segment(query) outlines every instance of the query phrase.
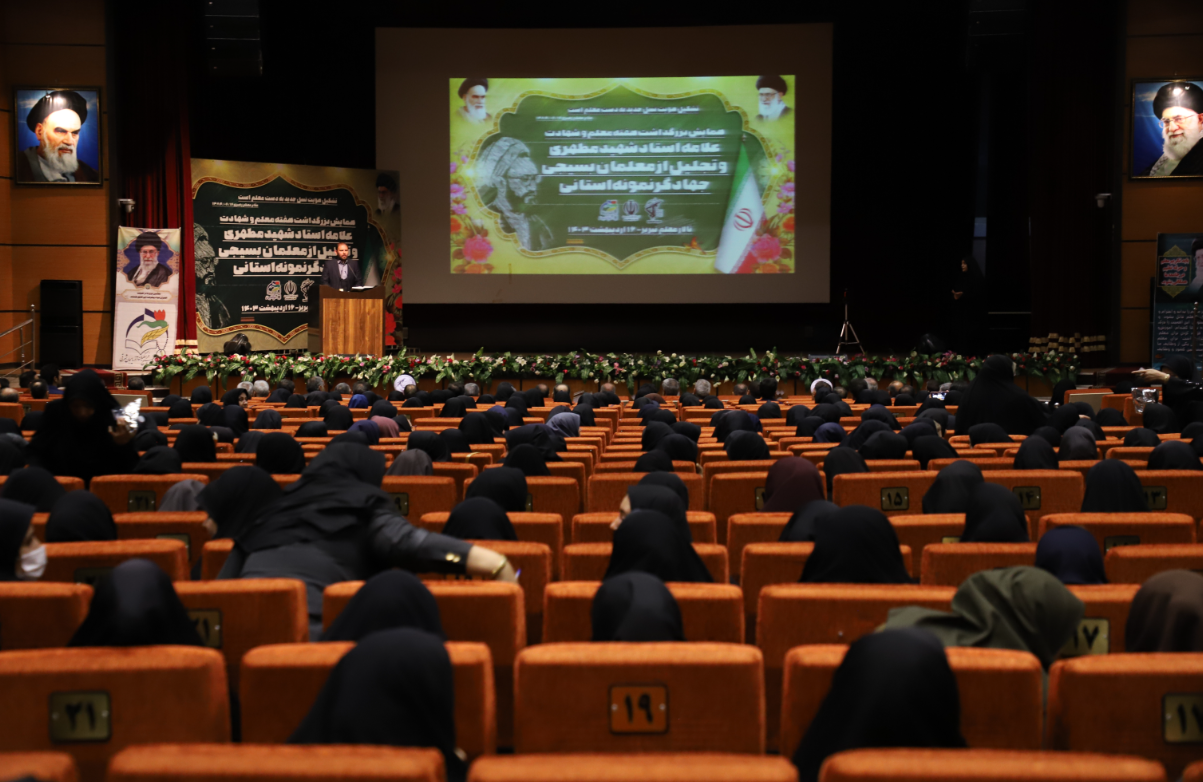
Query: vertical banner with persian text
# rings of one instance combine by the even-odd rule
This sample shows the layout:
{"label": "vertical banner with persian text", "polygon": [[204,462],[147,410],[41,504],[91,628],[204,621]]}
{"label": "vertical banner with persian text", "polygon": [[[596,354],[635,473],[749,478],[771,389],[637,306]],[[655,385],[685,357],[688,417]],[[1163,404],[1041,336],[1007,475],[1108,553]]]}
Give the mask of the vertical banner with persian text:
{"label": "vertical banner with persian text", "polygon": [[245,334],[255,351],[305,348],[310,305],[326,264],[337,257],[339,245],[345,244],[364,286],[385,285],[385,346],[400,344],[401,268],[396,250],[401,234],[396,172],[192,159],[198,350],[205,353],[218,350],[237,333]]}
{"label": "vertical banner with persian text", "polygon": [[181,258],[181,233],[179,229],[160,229],[120,227],[118,232],[113,340],[113,369],[118,370],[141,370],[157,356],[169,352],[175,343],[177,328],[177,307]]}
{"label": "vertical banner with persian text", "polygon": [[[1192,350],[1192,331],[1194,303],[1203,297],[1203,233],[1163,234],[1158,234],[1156,282],[1153,305],[1153,326],[1151,335],[1153,362],[1154,366],[1160,366],[1162,359],[1172,353],[1190,354]],[[1200,337],[1203,337],[1203,318],[1201,317]],[[1198,341],[1203,348],[1203,338]]]}

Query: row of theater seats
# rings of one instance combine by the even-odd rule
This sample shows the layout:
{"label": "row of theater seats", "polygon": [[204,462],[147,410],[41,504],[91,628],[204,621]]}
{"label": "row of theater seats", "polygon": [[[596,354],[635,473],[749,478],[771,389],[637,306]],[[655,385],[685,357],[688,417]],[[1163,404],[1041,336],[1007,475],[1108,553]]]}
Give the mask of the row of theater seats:
{"label": "row of theater seats", "polygon": [[[672,584],[668,584],[681,610],[685,638],[690,642],[730,645],[755,654],[761,691],[766,699],[769,743],[776,747],[783,681],[788,700],[790,655],[799,649],[850,643],[884,623],[891,609],[912,605],[948,611],[956,589],[952,586],[791,583],[765,587],[750,605],[740,587],[727,584]],[[176,590],[206,645],[220,654],[228,680],[235,691],[242,690],[244,737],[253,741],[264,725],[277,724],[275,736],[294,721],[253,711],[255,687],[276,695],[263,698],[279,710],[281,699],[303,692],[271,672],[277,663],[290,669],[311,658],[332,665],[330,644],[309,644],[304,583],[289,579],[244,579],[227,581],[177,582]],[[591,640],[591,603],[600,581],[549,583],[534,614],[527,592],[515,584],[450,580],[426,582],[439,606],[445,632],[452,642],[480,645],[488,653],[502,746],[509,746],[515,712],[516,662],[523,654],[545,648]],[[87,613],[92,589],[78,584],[16,583],[0,585],[0,663],[16,650],[64,646]],[[1134,583],[1068,587],[1085,605],[1085,616],[1062,654],[1068,657],[1097,657],[1122,655],[1128,612],[1138,588]],[[326,588],[322,621],[328,627],[363,584],[347,581]],[[528,622],[541,623],[543,644],[531,646]],[[294,709],[303,711],[310,696],[299,696]],[[755,646],[742,643],[753,627]]]}
{"label": "row of theater seats", "polygon": [[[774,748],[790,758],[827,693],[847,645],[810,645],[793,648],[786,654],[774,725],[762,651],[742,644],[694,642],[645,644],[559,643],[525,649],[514,658],[512,744],[516,753],[722,752],[756,756]],[[1173,780],[1198,757],[1203,734],[1203,654],[1121,654],[1060,660],[1049,671],[1047,716],[1044,708],[1042,668],[1030,653],[995,649],[951,648],[946,652],[960,692],[962,734],[974,749],[1061,750],[1133,755],[1162,762]],[[0,680],[6,705],[0,716],[0,752],[60,750],[72,755],[85,782],[100,782],[109,759],[129,746],[159,742],[229,742],[230,706],[225,664],[216,650],[187,647],[135,647],[22,651],[0,653]],[[334,666],[352,643],[299,643],[259,647],[244,656],[238,692],[245,743],[282,744],[300,723]],[[503,703],[493,697],[496,662],[485,644],[448,641],[446,646],[454,670],[456,741],[470,759],[494,753]]]}
{"label": "row of theater seats", "polygon": [[[444,782],[444,762],[438,751],[371,746],[275,746],[196,743],[135,746],[118,753],[107,766],[109,782],[227,782],[232,778],[270,782],[303,778],[335,778],[358,782],[372,782],[384,778],[400,782]],[[1090,753],[987,750],[933,750],[887,749],[843,752],[832,756],[822,769],[822,782],[947,782],[970,779],[986,782],[1077,782],[1088,779],[1115,782],[1164,782],[1166,775],[1162,765],[1140,758]],[[785,758],[719,753],[579,753],[485,757],[472,763],[467,782],[560,782],[569,778],[577,782],[797,782],[797,771]],[[0,754],[0,772],[5,780],[28,774],[46,782],[78,782],[78,771],[69,755],[49,752]],[[1182,782],[1203,780],[1203,762],[1187,767]]]}

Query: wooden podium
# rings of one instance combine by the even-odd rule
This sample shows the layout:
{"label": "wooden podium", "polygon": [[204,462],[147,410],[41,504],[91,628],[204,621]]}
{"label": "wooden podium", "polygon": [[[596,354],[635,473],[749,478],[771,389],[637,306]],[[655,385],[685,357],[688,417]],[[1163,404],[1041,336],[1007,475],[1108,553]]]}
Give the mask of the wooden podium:
{"label": "wooden podium", "polygon": [[361,354],[381,356],[384,349],[384,285],[379,285],[371,289],[356,291],[342,291],[328,286],[320,285],[314,288],[309,314],[308,340],[310,353],[345,355]]}

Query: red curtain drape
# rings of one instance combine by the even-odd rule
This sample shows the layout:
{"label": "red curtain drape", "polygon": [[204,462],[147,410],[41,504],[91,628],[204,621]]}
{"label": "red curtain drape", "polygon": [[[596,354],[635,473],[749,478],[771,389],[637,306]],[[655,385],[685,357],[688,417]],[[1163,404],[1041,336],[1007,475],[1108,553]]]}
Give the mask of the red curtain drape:
{"label": "red curtain drape", "polygon": [[[113,20],[116,71],[115,106],[110,108],[110,126],[115,128],[120,181],[115,182],[120,197],[135,199],[135,210],[122,223],[150,228],[182,228],[177,340],[196,340],[195,291],[188,108],[189,62],[194,15],[190,3],[155,0],[125,0],[113,5],[115,16]],[[148,41],[160,42],[148,48]]]}

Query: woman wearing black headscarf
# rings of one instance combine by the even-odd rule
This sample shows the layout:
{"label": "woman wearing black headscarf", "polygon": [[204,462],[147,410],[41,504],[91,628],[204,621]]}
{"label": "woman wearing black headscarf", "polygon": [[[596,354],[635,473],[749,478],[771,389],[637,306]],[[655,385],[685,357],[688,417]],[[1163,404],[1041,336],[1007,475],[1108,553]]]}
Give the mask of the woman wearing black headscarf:
{"label": "woman wearing black headscarf", "polygon": [[758,409],[756,415],[761,421],[773,419],[782,419],[780,407],[775,401],[765,401]]}
{"label": "woman wearing black headscarf", "polygon": [[768,445],[760,435],[754,432],[746,431],[735,431],[730,434],[724,443],[724,449],[728,455],[730,461],[761,461],[771,459]]}
{"label": "woman wearing black headscarf", "polygon": [[[1162,387],[1162,402],[1172,413],[1175,420],[1170,431],[1178,431],[1187,424],[1196,421],[1203,420],[1203,385],[1194,381],[1194,364],[1190,357],[1183,354],[1171,354],[1163,360],[1162,371],[1150,370],[1134,373],[1134,377],[1143,384],[1161,383]],[[1144,415],[1145,426],[1163,433],[1148,423],[1148,405]]]}
{"label": "woman wearing black headscarf", "polygon": [[89,491],[77,491],[68,493],[57,502],[47,521],[45,533],[47,543],[87,541],[111,541],[117,539],[117,529],[111,512],[101,499]]}
{"label": "woman wearing black headscarf", "polygon": [[940,436],[935,424],[929,420],[918,420],[908,425],[900,430],[899,434],[906,439],[908,446],[908,450],[913,450],[914,443],[919,438],[925,436]]}
{"label": "woman wearing black headscarf", "polygon": [[329,436],[327,425],[322,421],[306,421],[300,425],[295,435],[298,438],[324,438]]}
{"label": "woman wearing black headscarf", "polygon": [[1062,436],[1058,430],[1051,426],[1047,426],[1038,427],[1032,435],[1026,439],[1039,438],[1043,439],[1054,448],[1060,447]]}
{"label": "woman wearing black headscarf", "polygon": [[648,407],[641,412],[641,418],[644,426],[650,425],[654,422],[658,422],[670,426],[677,421],[676,416],[670,411],[658,408]]}
{"label": "woman wearing black headscarf", "polygon": [[841,443],[841,448],[850,448],[858,451],[873,434],[880,432],[893,432],[887,423],[877,420],[870,420],[862,423],[855,428]]}
{"label": "woman wearing black headscarf", "polygon": [[518,469],[527,477],[551,476],[551,474],[542,455],[534,446],[525,444],[518,446],[508,453],[503,463],[504,467]]}
{"label": "woman wearing black headscarf", "polygon": [[203,646],[194,624],[176,593],[169,576],[157,565],[145,559],[130,559],[115,567],[108,576],[97,583],[87,615],[69,642],[68,647],[120,647],[158,645],[178,645]]}
{"label": "woman wearing black headscarf", "polygon": [[41,421],[28,447],[30,463],[43,467],[58,476],[76,476],[87,482],[97,475],[129,473],[139,457],[132,443],[135,432],[123,418],[114,419],[114,412],[119,406],[96,373],[85,369],[67,380],[62,398],[48,403]]}
{"label": "woman wearing black headscarf", "polygon": [[703,404],[703,409],[712,409],[719,410],[724,409],[724,404],[717,396],[709,396],[704,399]]}
{"label": "woman wearing black headscarf", "polygon": [[220,403],[223,407],[236,406],[240,406],[244,407],[248,404],[249,396],[248,392],[242,388],[236,388],[227,391],[222,395]]}
{"label": "woman wearing black headscarf", "polygon": [[326,412],[323,419],[329,431],[346,431],[350,429],[354,421],[353,415],[348,407],[336,406]]}
{"label": "woman wearing black headscarf", "polygon": [[1168,570],[1156,574],[1145,581],[1133,599],[1125,629],[1125,651],[1131,653],[1175,653],[1203,651],[1203,575],[1187,570]]}
{"label": "woman wearing black headscarf", "polygon": [[619,507],[619,514],[610,529],[616,530],[629,514],[637,510],[655,511],[670,519],[684,538],[692,543],[692,532],[688,524],[687,509],[688,502],[687,498],[683,500],[678,493],[669,487],[649,484],[637,484],[629,487]]}
{"label": "woman wearing black headscarf", "polygon": [[259,412],[252,426],[256,430],[277,430],[282,428],[282,417],[280,413],[273,409],[264,409]]}
{"label": "woman wearing black headscarf", "polygon": [[199,425],[186,425],[180,431],[173,446],[180,455],[182,462],[216,462],[216,444],[214,436],[206,427]]}
{"label": "woman wearing black headscarf", "polygon": [[975,355],[980,349],[987,316],[986,281],[980,267],[972,256],[965,256],[959,263],[958,269],[953,275],[948,295],[949,332],[954,338],[957,352],[967,355]]}
{"label": "woman wearing black headscarf", "polygon": [[836,476],[843,474],[854,474],[870,472],[863,457],[853,449],[838,447],[830,450],[825,458],[823,468],[827,483],[827,496],[833,499],[834,480]]}
{"label": "woman wearing black headscarf", "polygon": [[189,401],[181,399],[170,406],[168,413],[168,419],[190,419],[195,417],[193,413],[192,405]]}
{"label": "woman wearing black headscarf", "polygon": [[1062,441],[1058,453],[1058,462],[1070,461],[1093,460],[1098,458],[1098,454],[1096,442],[1094,435],[1090,430],[1083,427],[1073,426],[1062,435]]}
{"label": "woman wearing black headscarf", "polygon": [[11,474],[0,489],[0,498],[35,506],[37,513],[51,512],[59,500],[65,496],[66,491],[50,472],[40,467],[26,467]]}
{"label": "woman wearing black headscarf", "polygon": [[701,433],[701,427],[689,421],[680,421],[671,425],[672,431],[676,434],[686,437],[694,443],[698,443]]}
{"label": "woman wearing black headscarf", "polygon": [[[1059,526],[1050,529],[1041,536],[1036,553],[1035,566],[1053,574],[1065,585],[1107,584],[1103,556],[1096,539],[1089,531],[1077,526]],[[1130,648],[1126,651],[1136,651]]]}
{"label": "woman wearing black headscarf", "polygon": [[916,438],[912,445],[912,457],[920,462],[921,469],[925,470],[929,469],[929,462],[933,459],[957,458],[958,454],[955,448],[943,438],[936,435],[924,435]]}
{"label": "woman wearing black headscarf", "polygon": [[903,459],[908,449],[908,444],[905,438],[900,435],[887,432],[876,432],[868,438],[858,451],[866,460],[894,460]]}
{"label": "woman wearing black headscarf", "polygon": [[1086,476],[1084,496],[1080,512],[1087,513],[1099,513],[1148,512],[1148,507],[1140,480],[1131,467],[1119,459],[1104,459],[1090,469]]}
{"label": "woman wearing black headscarf", "polygon": [[614,534],[611,558],[603,580],[629,571],[640,571],[650,573],[665,582],[684,582],[713,583],[713,578],[694,548],[671,519],[657,511],[641,510],[627,514]]}
{"label": "woman wearing black headscarf", "polygon": [[483,470],[477,477],[472,479],[466,490],[465,498],[485,497],[494,501],[506,512],[525,512],[528,496],[526,477],[521,470],[504,467]]}
{"label": "woman wearing black headscarf", "polygon": [[484,496],[478,496],[463,500],[453,509],[443,530],[443,534],[463,540],[491,540],[514,541],[518,539],[514,528],[505,511],[496,501]]}
{"label": "woman wearing black headscarf", "polygon": [[815,548],[806,562],[800,581],[806,583],[913,583],[905,568],[897,535],[887,518],[879,511],[863,506],[849,506],[815,521]]}
{"label": "woman wearing black headscarf", "polygon": [[699,455],[697,445],[687,437],[676,434],[663,438],[656,446],[655,450],[664,451],[673,461],[684,461],[698,463]]}
{"label": "woman wearing black headscarf", "polygon": [[1050,400],[1048,404],[1050,408],[1059,407],[1065,403],[1065,396],[1066,392],[1077,388],[1076,379],[1064,378],[1057,383],[1053,388]]}
{"label": "woman wearing black headscarf", "polygon": [[446,441],[439,437],[436,433],[429,431],[417,431],[410,434],[405,450],[421,450],[426,452],[435,463],[449,461],[450,452]]}
{"label": "woman wearing black headscarf", "polygon": [[957,681],[940,640],[924,630],[908,628],[864,636],[852,643],[832,679],[831,686],[792,757],[800,782],[817,782],[823,762],[831,755],[848,750],[887,747],[940,748],[963,748],[967,746],[960,728],[960,702]]}
{"label": "woman wearing black headscarf", "polygon": [[201,490],[197,497],[198,508],[207,513],[206,527],[214,539],[236,538],[248,532],[258,517],[274,502],[282,496],[283,491],[269,473],[257,465],[228,470]]}
{"label": "woman wearing black headscarf", "polygon": [[503,403],[507,402],[515,393],[516,390],[511,383],[503,381],[504,382],[499,383],[494,395],[497,401]]}
{"label": "woman wearing black headscarf", "polygon": [[972,426],[968,432],[971,446],[976,446],[983,443],[1013,442],[1012,438],[998,424],[990,423],[983,423]]}
{"label": "woman wearing black headscarf", "polygon": [[456,753],[453,670],[442,637],[412,628],[396,628],[372,633],[358,642],[334,667],[307,715],[287,742],[293,744],[362,744],[433,748],[442,752],[447,782],[464,782],[468,766]]}
{"label": "woman wearing black headscarf", "polygon": [[1127,426],[1128,424],[1121,411],[1113,408],[1104,408],[1095,416],[1095,422],[1102,427],[1120,427]]}
{"label": "woman wearing black headscarf", "polygon": [[980,467],[968,461],[960,460],[951,464],[940,471],[932,485],[924,495],[922,505],[924,514],[938,514],[965,513],[968,507],[970,495],[975,488],[984,482]]}
{"label": "woman wearing black headscarf", "polygon": [[763,512],[788,512],[792,513],[816,500],[822,500],[824,496],[823,483],[818,469],[807,459],[796,457],[778,459],[769,469],[765,484]]}
{"label": "woman wearing black headscarf", "polygon": [[133,469],[133,474],[158,475],[176,474],[182,472],[182,459],[179,451],[174,448],[166,446],[154,446],[146,451]]}
{"label": "woman wearing black headscarf", "polygon": [[331,444],[308,465],[299,480],[287,488],[282,496],[263,511],[248,529],[235,536],[236,545],[218,578],[298,578],[306,583],[312,639],[320,636],[323,589],[335,582],[365,579],[392,566],[421,571],[484,575],[515,582],[514,570],[503,555],[413,526],[396,512],[394,498],[379,488],[385,473],[385,455],[357,445]]}
{"label": "woman wearing black headscarf", "polygon": [[901,428],[900,424],[892,413],[883,406],[879,405],[873,405],[862,412],[861,417],[862,422],[873,421],[879,421],[886,424],[889,428],[896,431]]}
{"label": "woman wearing black headscarf", "polygon": [[299,474],[304,470],[306,462],[302,446],[290,435],[281,432],[266,435],[260,443],[256,452],[256,466],[271,474],[282,474],[286,475]]}
{"label": "woman wearing black headscarf", "polygon": [[222,410],[222,421],[216,424],[218,426],[223,426],[231,430],[235,436],[239,436],[250,430],[248,414],[245,408],[238,405],[226,405]]}
{"label": "woman wearing black headscarf", "polygon": [[307,407],[307,402],[305,397],[299,394],[293,393],[288,398],[284,407],[294,409]]}
{"label": "woman wearing black headscarf", "polygon": [[971,427],[981,423],[996,423],[1007,433],[1029,435],[1047,422],[1044,406],[1014,383],[1013,361],[1004,355],[994,355],[987,359],[958,407],[956,418],[956,434],[968,434]]}
{"label": "woman wearing black headscarf", "polygon": [[755,427],[749,414],[741,410],[733,410],[717,413],[715,417],[717,419],[714,424],[716,442],[725,443],[729,435],[736,431],[755,431]]}
{"label": "woman wearing black headscarf", "polygon": [[194,405],[202,405],[210,403],[214,400],[211,388],[207,386],[199,386],[192,390],[190,397],[190,403]]}
{"label": "woman wearing black headscarf", "polygon": [[1013,469],[1020,470],[1055,470],[1059,468],[1059,459],[1052,446],[1043,437],[1034,436],[1026,438],[1020,446],[1013,462]]}
{"label": "woman wearing black headscarf", "polygon": [[816,526],[819,519],[841,509],[833,503],[825,500],[813,500],[795,511],[780,534],[778,542],[814,542],[816,535]]}
{"label": "woman wearing black headscarf", "polygon": [[1148,429],[1159,435],[1178,432],[1180,428],[1173,410],[1165,404],[1146,404],[1142,417],[1143,427]]}
{"label": "woman wearing black headscarf", "polygon": [[235,447],[235,452],[241,454],[252,454],[256,453],[261,441],[268,432],[261,430],[252,430],[245,433],[238,438]]}
{"label": "woman wearing black headscarf", "polygon": [[972,488],[966,510],[965,526],[960,542],[991,543],[1029,543],[1028,525],[1021,504],[1012,491],[998,484],[984,483]]}
{"label": "woman wearing black headscarf", "polygon": [[666,452],[659,450],[649,451],[638,457],[634,466],[633,471],[638,473],[673,472],[672,459]]}
{"label": "woman wearing black headscarf", "polygon": [[402,570],[388,570],[371,577],[355,594],[321,637],[321,641],[339,642],[360,641],[372,633],[397,628],[410,628],[424,631],[445,640],[440,613],[436,600],[425,585],[414,575]]}
{"label": "woman wearing black headscarf", "polygon": [[493,426],[486,414],[478,412],[472,412],[463,417],[458,426],[459,430],[463,433],[469,445],[493,444],[496,434]]}
{"label": "woman wearing black headscarf", "polygon": [[597,426],[594,408],[590,405],[579,404],[570,411],[579,417],[580,426],[587,427],[593,427]]}
{"label": "woman wearing black headscarf", "polygon": [[1180,440],[1169,440],[1156,446],[1150,455],[1147,467],[1148,470],[1187,470],[1198,471],[1203,470],[1203,465],[1191,445]]}
{"label": "woman wearing black headscarf", "polygon": [[672,428],[667,424],[659,422],[653,422],[643,428],[641,434],[641,445],[644,451],[649,451],[654,450],[661,441],[673,434]]}
{"label": "woman wearing black headscarf", "polygon": [[547,462],[555,462],[562,461],[557,452],[564,442],[560,437],[553,437],[550,430],[546,425],[530,424],[508,430],[505,434],[507,450],[511,450],[523,444],[528,444],[537,448]]}
{"label": "woman wearing black headscarf", "polygon": [[472,401],[471,407],[475,408],[475,402],[468,397],[459,396],[451,398],[445,402],[439,414],[439,417],[448,418],[462,418],[469,407],[468,402]]}
{"label": "woman wearing black headscarf", "polygon": [[472,452],[472,448],[463,432],[458,429],[445,429],[439,433],[439,437],[446,443],[449,454],[464,454]]}
{"label": "woman wearing black headscarf", "polygon": [[44,574],[47,562],[45,548],[33,532],[32,519],[36,509],[32,506],[0,498],[0,581],[37,580]]}
{"label": "woman wearing black headscarf", "polygon": [[1156,447],[1161,441],[1157,434],[1151,430],[1142,427],[1131,430],[1124,436],[1124,447]]}
{"label": "woman wearing black headscarf", "polygon": [[658,486],[670,489],[677,495],[684,507],[688,509],[690,500],[688,489],[680,477],[671,472],[658,472],[649,472],[641,479],[637,485],[644,486]]}
{"label": "woman wearing black headscarf", "polygon": [[0,475],[9,475],[15,470],[25,467],[27,464],[24,447],[20,447],[14,443],[4,438],[0,438]]}
{"label": "woman wearing black headscarf", "polygon": [[596,593],[591,605],[592,637],[593,642],[668,642],[685,640],[680,610],[672,594],[661,580],[650,574],[634,571],[617,575],[604,581]]}

